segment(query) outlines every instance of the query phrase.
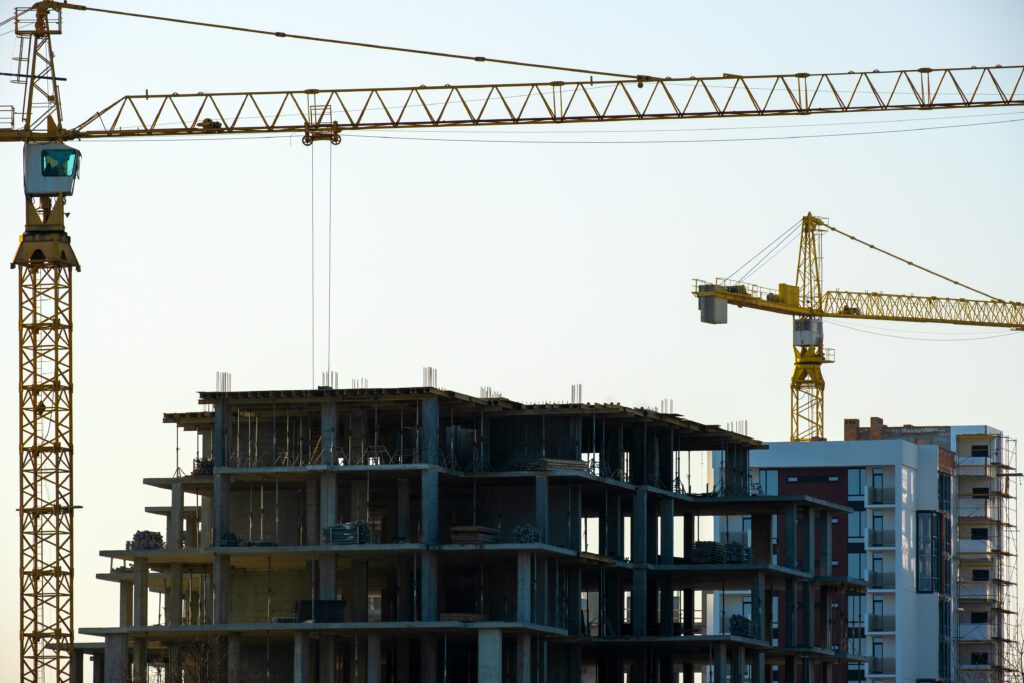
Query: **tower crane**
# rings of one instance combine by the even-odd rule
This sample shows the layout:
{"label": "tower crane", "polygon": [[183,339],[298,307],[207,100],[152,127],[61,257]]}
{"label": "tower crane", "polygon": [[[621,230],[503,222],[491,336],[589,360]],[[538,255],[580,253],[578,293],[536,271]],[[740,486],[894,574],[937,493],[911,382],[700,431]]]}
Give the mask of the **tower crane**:
{"label": "tower crane", "polygon": [[[824,379],[821,366],[834,361],[834,351],[824,347],[823,318],[837,318],[982,326],[1024,331],[1024,303],[999,299],[864,241],[829,224],[826,220],[808,213],[799,222],[799,245],[795,284],[782,283],[774,290],[742,281],[720,278],[713,283],[701,280],[694,280],[693,294],[697,297],[702,321],[711,324],[728,323],[728,304],[793,316],[794,367],[791,382],[790,441],[824,440]],[[821,239],[826,232],[834,232],[913,267],[970,290],[986,299],[973,299],[832,290],[823,291],[821,268]]]}
{"label": "tower crane", "polygon": [[[25,86],[20,121],[0,130],[0,142],[22,143],[26,203],[25,228],[12,263],[19,275],[21,610],[21,681],[69,681],[73,617],[72,272],[80,269],[66,229],[65,209],[81,167],[82,155],[67,142],[98,138],[299,134],[307,146],[321,140],[337,144],[348,131],[719,118],[972,108],[1024,105],[1023,67],[922,68],[888,71],[717,76],[674,78],[572,68],[323,38],[164,17],[45,0],[14,11],[15,34],[21,41],[18,81]],[[348,89],[308,89],[284,91],[125,95],[76,125],[65,127],[51,38],[61,33],[65,11],[169,22],[181,25],[573,73],[581,76],[578,80]]]}

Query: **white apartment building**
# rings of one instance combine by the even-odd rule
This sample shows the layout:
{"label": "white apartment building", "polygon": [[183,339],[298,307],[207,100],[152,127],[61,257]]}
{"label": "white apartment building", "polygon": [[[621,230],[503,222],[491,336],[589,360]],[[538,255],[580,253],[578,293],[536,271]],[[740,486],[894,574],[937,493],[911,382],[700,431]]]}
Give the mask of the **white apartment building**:
{"label": "white apartment building", "polygon": [[[850,507],[848,520],[833,519],[833,540],[835,572],[868,581],[866,595],[849,595],[847,607],[847,649],[864,657],[863,664],[851,664],[847,679],[908,683],[942,681],[987,682],[1004,680],[1008,662],[1007,642],[1021,639],[1016,626],[1016,576],[1015,441],[989,426],[887,426],[878,418],[872,418],[870,426],[862,428],[857,420],[846,420],[843,442],[771,443],[768,449],[750,452],[752,487],[768,495],[805,494]],[[716,594],[707,610],[720,621],[744,612],[750,599],[742,594]],[[715,530],[721,541],[749,540],[749,523],[740,517],[718,519]]]}

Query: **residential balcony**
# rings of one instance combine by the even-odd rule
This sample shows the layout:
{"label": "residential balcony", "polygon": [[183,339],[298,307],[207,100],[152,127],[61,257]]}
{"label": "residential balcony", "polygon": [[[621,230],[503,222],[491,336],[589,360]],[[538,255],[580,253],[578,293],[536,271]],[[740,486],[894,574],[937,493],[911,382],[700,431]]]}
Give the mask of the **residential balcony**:
{"label": "residential balcony", "polygon": [[891,505],[895,503],[895,489],[892,487],[880,487],[882,488],[869,487],[867,490],[867,505]]}
{"label": "residential balcony", "polygon": [[960,553],[986,554],[997,551],[998,549],[992,539],[958,539],[957,546]]}
{"label": "residential balcony", "polygon": [[981,519],[995,519],[994,515],[996,514],[998,506],[988,499],[961,498],[958,503],[957,511],[960,518]]}
{"label": "residential balcony", "polygon": [[873,657],[870,659],[869,672],[872,675],[895,675],[895,659],[882,657],[883,658]]}
{"label": "residential balcony", "polygon": [[878,572],[870,571],[868,578],[869,588],[874,589],[895,589],[895,572]]}
{"label": "residential balcony", "polygon": [[895,632],[896,615],[882,615],[870,614],[868,623],[870,632]]}
{"label": "residential balcony", "polygon": [[989,582],[983,582],[965,581],[959,583],[959,596],[961,600],[993,600],[996,596],[996,592],[995,587]]}
{"label": "residential balcony", "polygon": [[867,535],[868,546],[875,547],[895,547],[895,530],[881,530],[869,529]]}
{"label": "residential balcony", "polygon": [[962,642],[966,641],[981,642],[990,642],[999,635],[993,624],[979,624],[961,623],[959,626],[959,640]]}

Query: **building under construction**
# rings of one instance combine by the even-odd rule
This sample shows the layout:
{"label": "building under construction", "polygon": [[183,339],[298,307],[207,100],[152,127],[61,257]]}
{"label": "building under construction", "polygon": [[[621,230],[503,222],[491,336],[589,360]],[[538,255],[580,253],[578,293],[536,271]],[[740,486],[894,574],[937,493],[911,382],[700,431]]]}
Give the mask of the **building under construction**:
{"label": "building under construction", "polygon": [[[865,592],[866,582],[834,575],[831,528],[844,524],[848,507],[803,495],[765,495],[750,485],[748,452],[763,445],[749,437],[656,410],[595,403],[523,404],[495,395],[480,398],[431,387],[201,392],[202,411],[166,414],[165,421],[197,436],[193,471],[144,481],[170,493],[170,506],[146,510],[166,517],[166,529],[138,533],[121,549],[105,551],[112,568],[100,578],[120,584],[120,623],[111,627],[81,629],[104,643],[75,645],[76,679],[83,679],[83,654],[92,656],[93,680],[395,682],[686,681],[844,681],[851,656],[846,651],[846,594]],[[750,596],[749,618],[737,615],[711,633],[703,613],[703,594],[713,590],[744,591]],[[702,541],[696,529],[717,515],[749,515],[752,532],[749,543]],[[722,453],[720,480],[695,492],[687,484],[687,458],[711,451]]]}

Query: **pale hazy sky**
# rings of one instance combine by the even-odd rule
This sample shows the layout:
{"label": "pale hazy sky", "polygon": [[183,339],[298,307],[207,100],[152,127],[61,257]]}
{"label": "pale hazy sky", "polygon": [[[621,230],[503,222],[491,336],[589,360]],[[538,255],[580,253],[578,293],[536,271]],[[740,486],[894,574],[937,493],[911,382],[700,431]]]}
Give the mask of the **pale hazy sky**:
{"label": "pale hazy sky", "polygon": [[[791,323],[784,317],[734,309],[726,327],[702,326],[690,290],[691,279],[726,275],[809,210],[861,237],[1005,298],[1024,299],[1020,181],[1024,122],[886,135],[668,145],[495,145],[348,138],[332,152],[317,146],[318,273],[326,270],[326,171],[333,152],[334,194],[333,357],[343,385],[363,376],[373,385],[419,385],[422,365],[436,366],[441,385],[472,394],[486,384],[517,400],[568,399],[572,383],[582,383],[584,399],[651,405],[670,397],[679,413],[710,423],[748,418],[752,435],[769,441],[787,438]],[[108,567],[97,551],[122,546],[136,529],[163,529],[164,519],[144,514],[146,504],[167,504],[165,494],[142,487],[141,477],[173,474],[175,430],[161,423],[162,412],[194,408],[196,391],[213,387],[215,370],[231,370],[235,389],[306,387],[310,384],[310,149],[287,139],[81,142],[85,162],[67,223],[84,270],[75,279],[76,504],[76,626],[115,624],[116,588],[93,577]],[[279,30],[629,72],[687,75],[1020,64],[1024,8],[1016,2],[707,3],[575,2],[324,3],[206,2],[145,2],[143,11]],[[74,124],[121,95],[134,93],[551,80],[549,73],[312,45],[69,12],[55,44],[67,120]],[[1024,436],[1020,394],[1023,337],[978,329],[869,323],[869,332],[825,326],[839,362],[827,368],[827,435],[841,439],[843,417],[883,416],[889,423],[987,423]],[[17,675],[17,280],[12,271],[2,289],[7,331],[0,335],[2,431],[8,454],[0,488],[0,647],[0,679]],[[894,128],[1023,118],[996,109],[958,113],[853,115],[749,122],[613,124],[608,131],[574,139],[694,139]],[[825,287],[961,296],[961,292],[833,236],[825,238]],[[12,254],[23,222],[19,146],[7,144],[0,169],[0,205]],[[793,246],[757,274],[765,286],[792,280],[796,256]],[[20,90],[4,82],[0,103],[20,103]],[[109,0],[107,6],[134,9],[144,4]],[[763,130],[757,126],[839,125]],[[183,439],[183,461],[195,445]],[[15,37],[0,36],[13,52]]]}

